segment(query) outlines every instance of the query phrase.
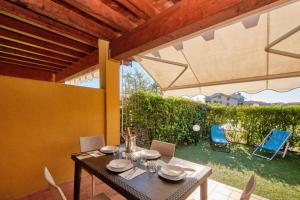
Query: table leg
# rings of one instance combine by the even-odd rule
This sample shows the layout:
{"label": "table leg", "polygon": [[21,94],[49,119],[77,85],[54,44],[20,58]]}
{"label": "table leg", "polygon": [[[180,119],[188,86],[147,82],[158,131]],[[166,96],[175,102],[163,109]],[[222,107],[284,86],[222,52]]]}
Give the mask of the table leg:
{"label": "table leg", "polygon": [[75,200],[79,200],[80,198],[80,190],[81,174],[81,166],[76,162],[75,161],[75,166],[74,181],[74,190],[73,199]]}
{"label": "table leg", "polygon": [[207,179],[202,183],[200,185],[200,199],[203,200],[207,200]]}

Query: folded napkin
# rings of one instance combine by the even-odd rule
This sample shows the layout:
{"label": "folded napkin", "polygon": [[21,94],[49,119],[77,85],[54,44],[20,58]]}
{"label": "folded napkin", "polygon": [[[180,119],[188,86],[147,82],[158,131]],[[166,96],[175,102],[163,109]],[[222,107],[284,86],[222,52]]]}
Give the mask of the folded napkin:
{"label": "folded napkin", "polygon": [[84,155],[80,155],[76,157],[80,160],[88,158],[91,158],[92,156],[88,154],[82,154]]}
{"label": "folded napkin", "polygon": [[119,176],[120,176],[127,180],[130,180],[146,172],[145,170],[138,168],[133,168],[129,170],[119,174]]}
{"label": "folded napkin", "polygon": [[95,150],[97,151],[92,151],[88,152],[88,154],[94,157],[97,157],[105,155],[106,154],[100,153],[102,152]]}
{"label": "folded napkin", "polygon": [[104,154],[99,151],[96,150],[94,151],[87,152],[77,156],[78,159],[80,160],[93,157],[97,157],[105,155],[106,154]]}
{"label": "folded napkin", "polygon": [[178,166],[182,168],[185,172],[187,175],[191,175],[195,173],[193,172],[196,172],[196,170],[192,168],[179,164],[176,164],[176,166]]}
{"label": "folded napkin", "polygon": [[166,167],[162,167],[161,170],[162,173],[170,176],[176,176],[176,177],[180,175],[184,172],[179,166],[178,168],[171,166],[164,166]]}

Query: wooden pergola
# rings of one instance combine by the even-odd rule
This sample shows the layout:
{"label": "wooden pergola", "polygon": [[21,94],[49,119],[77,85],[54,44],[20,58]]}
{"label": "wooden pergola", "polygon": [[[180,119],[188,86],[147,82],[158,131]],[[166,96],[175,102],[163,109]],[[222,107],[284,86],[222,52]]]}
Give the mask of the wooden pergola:
{"label": "wooden pergola", "polygon": [[[78,142],[80,137],[95,135],[104,135],[107,145],[120,145],[120,116],[119,67],[121,62],[126,62],[150,52],[167,46],[171,43],[181,41],[196,33],[201,34],[237,21],[246,16],[266,11],[277,6],[281,6],[294,0],[0,0],[0,81],[1,101],[0,105],[1,115],[1,143],[4,165],[0,165],[4,181],[0,183],[0,199],[11,199],[18,198],[45,188],[45,182],[40,171],[46,166],[50,167],[60,183],[72,180],[73,174],[73,163],[70,158],[70,154],[79,150]],[[100,89],[93,89],[60,84],[81,73],[97,68],[100,72]],[[164,73],[168,74],[170,70]]]}
{"label": "wooden pergola", "polygon": [[264,10],[277,5],[287,2],[286,0],[180,0],[1,0],[0,7],[0,75],[4,75],[48,81],[61,82],[72,75],[96,65],[99,63],[98,39],[110,41],[109,57],[118,61],[131,59],[132,56],[183,37],[198,31],[205,31],[210,28],[223,25],[240,17]]}

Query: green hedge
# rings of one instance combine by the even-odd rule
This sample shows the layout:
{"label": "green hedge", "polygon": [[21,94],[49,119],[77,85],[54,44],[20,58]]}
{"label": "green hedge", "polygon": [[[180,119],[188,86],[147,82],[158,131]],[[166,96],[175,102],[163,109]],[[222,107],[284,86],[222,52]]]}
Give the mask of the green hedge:
{"label": "green hedge", "polygon": [[193,134],[192,129],[192,125],[197,124],[204,127],[207,114],[207,106],[187,99],[177,98],[162,98],[159,94],[153,93],[137,92],[130,97],[126,102],[126,105],[124,115],[125,126],[136,127],[140,132],[142,130],[149,134],[149,140],[157,139],[174,143],[196,143],[199,139],[198,134]]}
{"label": "green hedge", "polygon": [[[300,106],[296,106],[291,106],[213,106],[209,108],[208,121],[207,125],[210,126],[214,123],[227,124],[231,124],[236,131],[236,134],[240,137],[235,137],[235,135],[231,134],[232,138],[236,138],[238,142],[244,142],[248,144],[259,144],[272,129],[291,130],[294,134],[292,135],[291,144],[293,146],[300,146]],[[234,133],[232,130],[231,133]]]}
{"label": "green hedge", "polygon": [[[230,131],[227,132],[228,136],[238,142],[243,142],[249,144],[259,144],[272,128],[294,131],[291,142],[292,146],[300,146],[300,106],[259,106],[255,107],[251,106],[226,106],[214,105],[210,106],[202,103],[182,98],[163,98],[160,94],[141,92],[135,93],[128,98],[124,107],[124,116],[125,127],[133,127],[139,129],[138,134],[142,134],[147,133],[148,140],[157,139],[178,144],[189,143],[187,144],[196,143],[204,136],[208,137],[211,125],[215,123],[226,124],[230,124],[234,129],[240,132]],[[199,124],[201,128],[200,132],[196,133],[192,131],[192,125]]]}

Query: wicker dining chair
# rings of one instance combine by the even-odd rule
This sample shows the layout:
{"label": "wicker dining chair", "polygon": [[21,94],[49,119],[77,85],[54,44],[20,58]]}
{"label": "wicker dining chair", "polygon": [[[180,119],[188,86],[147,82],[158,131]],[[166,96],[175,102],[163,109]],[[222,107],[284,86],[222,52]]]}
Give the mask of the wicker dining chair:
{"label": "wicker dining chair", "polygon": [[160,154],[164,156],[173,157],[175,153],[175,144],[164,142],[156,140],[153,140],[151,144],[151,145],[150,149],[152,150],[156,150],[160,152]]}
{"label": "wicker dining chair", "polygon": [[[51,192],[52,196],[54,200],[67,200],[67,197],[66,199],[65,195],[59,186],[57,185],[56,184],[52,176],[47,167],[45,167],[44,170],[44,176],[48,183],[49,188]],[[109,200],[111,199],[104,194],[105,193],[101,193],[91,198],[91,200]]]}
{"label": "wicker dining chair", "polygon": [[104,137],[102,135],[93,136],[81,137],[80,138],[80,150],[81,152],[85,152],[99,149],[105,145]]}
{"label": "wicker dining chair", "polygon": [[[101,135],[99,136],[94,136],[80,137],[80,151],[82,152],[86,152],[99,149],[105,145],[104,137]],[[95,194],[95,181],[96,177],[92,175],[91,174],[92,180],[92,196],[96,195]]]}
{"label": "wicker dining chair", "polygon": [[251,195],[254,191],[256,186],[256,178],[254,174],[253,174],[250,178],[241,196],[240,200],[250,200]]}

